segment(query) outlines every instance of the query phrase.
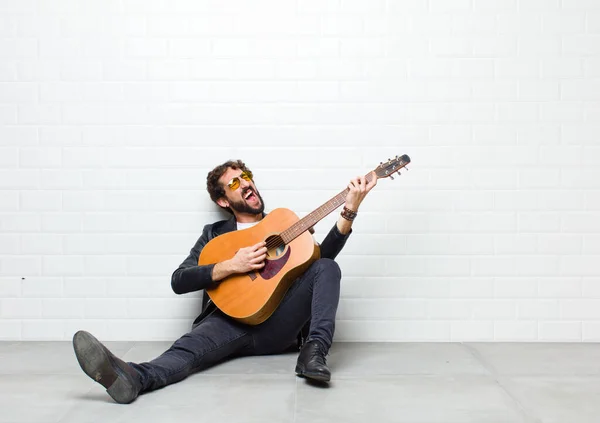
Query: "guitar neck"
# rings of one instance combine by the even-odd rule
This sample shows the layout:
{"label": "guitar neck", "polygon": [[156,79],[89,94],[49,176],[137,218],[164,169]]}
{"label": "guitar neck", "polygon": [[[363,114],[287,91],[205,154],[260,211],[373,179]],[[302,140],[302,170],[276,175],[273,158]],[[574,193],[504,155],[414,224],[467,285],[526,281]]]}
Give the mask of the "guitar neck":
{"label": "guitar neck", "polygon": [[[322,205],[318,208],[301,219],[289,228],[281,233],[280,235],[285,244],[288,244],[303,233],[309,229],[344,203],[348,192],[349,192],[349,188],[347,188]],[[370,182],[372,178],[372,174],[370,173],[366,175],[365,174],[366,182]]]}

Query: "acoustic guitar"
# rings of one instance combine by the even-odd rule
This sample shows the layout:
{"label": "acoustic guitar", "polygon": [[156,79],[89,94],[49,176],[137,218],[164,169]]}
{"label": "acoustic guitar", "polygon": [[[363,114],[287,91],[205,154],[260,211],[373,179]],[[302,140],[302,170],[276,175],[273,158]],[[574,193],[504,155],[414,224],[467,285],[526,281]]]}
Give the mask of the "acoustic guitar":
{"label": "acoustic guitar", "polygon": [[[292,283],[316,260],[320,257],[320,250],[308,230],[322,219],[344,203],[349,189],[346,189],[301,219],[289,209],[279,208],[272,211],[253,227],[219,235],[207,243],[202,250],[198,261],[199,265],[213,264],[232,258],[239,249],[265,241],[268,250],[265,265],[261,269],[247,273],[231,275],[223,280],[217,287],[206,291],[209,296],[218,308],[231,317],[246,324],[257,325],[268,319],[276,309]],[[410,163],[410,159],[406,154],[382,163],[373,171],[378,179],[390,177]],[[372,173],[366,174],[367,182],[371,181]]]}

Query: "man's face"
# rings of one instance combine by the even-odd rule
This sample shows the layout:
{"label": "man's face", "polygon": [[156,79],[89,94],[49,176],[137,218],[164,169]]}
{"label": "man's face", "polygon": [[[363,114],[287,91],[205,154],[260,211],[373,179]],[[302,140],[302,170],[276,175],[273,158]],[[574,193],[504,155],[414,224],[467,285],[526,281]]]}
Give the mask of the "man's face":
{"label": "man's face", "polygon": [[[225,193],[226,206],[229,206],[234,212],[255,215],[263,214],[264,208],[264,202],[260,194],[252,181],[247,181],[241,177],[242,170],[229,168],[221,177],[218,181],[223,185]],[[239,178],[239,187],[233,189],[229,187],[229,183],[234,178]]]}

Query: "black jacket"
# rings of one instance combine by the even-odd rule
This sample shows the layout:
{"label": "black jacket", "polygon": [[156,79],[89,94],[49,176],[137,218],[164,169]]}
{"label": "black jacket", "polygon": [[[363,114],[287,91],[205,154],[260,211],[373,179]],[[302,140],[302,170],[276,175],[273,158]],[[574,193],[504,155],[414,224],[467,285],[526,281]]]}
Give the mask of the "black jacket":
{"label": "black jacket", "polygon": [[[188,256],[174,272],[172,275],[171,285],[174,292],[180,294],[201,290],[213,287],[219,283],[212,280],[212,272],[215,264],[205,265],[198,265],[198,259],[203,248],[210,240],[219,235],[236,230],[237,226],[236,220],[233,215],[230,219],[220,221],[204,226],[202,234],[195,244],[192,248]],[[320,246],[321,257],[333,259],[337,256],[344,246],[352,230],[348,234],[344,235],[340,232],[335,224]],[[207,295],[204,293],[202,303],[202,312],[194,321],[193,328],[203,319],[211,313],[215,308],[214,304],[209,300]]]}

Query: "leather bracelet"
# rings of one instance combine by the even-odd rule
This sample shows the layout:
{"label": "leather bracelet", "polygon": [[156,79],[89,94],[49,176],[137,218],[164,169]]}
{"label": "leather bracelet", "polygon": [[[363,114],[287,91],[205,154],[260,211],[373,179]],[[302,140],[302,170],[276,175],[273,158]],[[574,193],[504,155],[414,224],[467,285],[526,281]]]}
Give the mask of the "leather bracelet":
{"label": "leather bracelet", "polygon": [[344,207],[341,213],[341,216],[345,219],[349,221],[353,221],[357,215],[357,211],[353,211],[344,206]]}

